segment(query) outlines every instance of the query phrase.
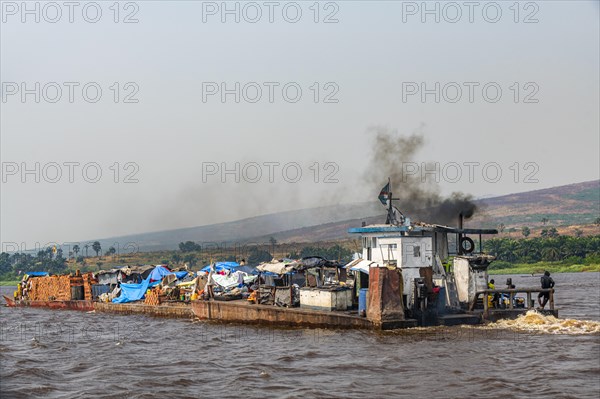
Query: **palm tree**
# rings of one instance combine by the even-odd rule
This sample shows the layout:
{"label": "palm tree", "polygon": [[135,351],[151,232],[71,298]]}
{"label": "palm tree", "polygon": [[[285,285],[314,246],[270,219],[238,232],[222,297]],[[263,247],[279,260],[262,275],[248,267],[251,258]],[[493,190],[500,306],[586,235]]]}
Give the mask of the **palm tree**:
{"label": "palm tree", "polygon": [[545,248],[542,252],[543,258],[550,261],[554,261],[559,259],[560,255],[560,253],[557,248],[553,247],[547,247],[549,248]]}
{"label": "palm tree", "polygon": [[73,249],[72,249],[75,255],[75,257],[76,259],[78,254],[80,250],[79,244],[78,246],[77,244],[73,246]]}
{"label": "palm tree", "polygon": [[502,243],[501,239],[491,239],[486,242],[488,250],[491,255],[497,256],[501,253],[502,247]]}
{"label": "palm tree", "polygon": [[543,217],[541,220],[541,221],[543,225],[547,225],[545,224],[550,220],[546,217]]}
{"label": "palm tree", "polygon": [[85,256],[88,257],[88,249],[90,245],[86,243],[84,246],[85,252]]}
{"label": "palm tree", "polygon": [[101,250],[101,243],[100,245],[99,241],[95,241],[92,245],[92,249],[96,252],[96,256],[98,257],[98,255]]}
{"label": "palm tree", "polygon": [[116,251],[115,247],[112,246],[105,252],[105,256],[109,257],[112,256],[114,260],[114,256],[116,252]]}

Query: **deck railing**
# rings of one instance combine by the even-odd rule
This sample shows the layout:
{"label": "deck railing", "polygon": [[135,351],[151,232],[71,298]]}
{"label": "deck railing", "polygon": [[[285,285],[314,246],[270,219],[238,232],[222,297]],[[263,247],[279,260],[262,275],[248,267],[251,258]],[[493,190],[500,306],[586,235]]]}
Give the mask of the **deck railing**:
{"label": "deck railing", "polygon": [[508,294],[509,299],[507,309],[514,309],[514,299],[516,294],[526,294],[525,308],[531,309],[536,306],[534,302],[532,306],[532,293],[549,293],[549,299],[548,304],[550,310],[554,310],[554,288],[547,289],[537,288],[524,288],[522,289],[488,289],[476,292],[475,296],[469,307],[469,310],[473,311],[481,294],[484,295],[483,302],[484,312],[487,312],[489,307],[488,300],[488,295],[498,294],[499,297],[502,294]]}

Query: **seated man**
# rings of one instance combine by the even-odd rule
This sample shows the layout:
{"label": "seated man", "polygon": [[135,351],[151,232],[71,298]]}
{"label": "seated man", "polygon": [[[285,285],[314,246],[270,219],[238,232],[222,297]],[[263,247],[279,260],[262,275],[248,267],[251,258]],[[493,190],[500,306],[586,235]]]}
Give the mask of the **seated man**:
{"label": "seated man", "polygon": [[[499,304],[499,294],[497,293],[492,294],[488,295],[488,307],[492,307],[497,308]],[[488,289],[493,290],[495,290],[495,281],[496,280],[492,279],[488,282]]]}

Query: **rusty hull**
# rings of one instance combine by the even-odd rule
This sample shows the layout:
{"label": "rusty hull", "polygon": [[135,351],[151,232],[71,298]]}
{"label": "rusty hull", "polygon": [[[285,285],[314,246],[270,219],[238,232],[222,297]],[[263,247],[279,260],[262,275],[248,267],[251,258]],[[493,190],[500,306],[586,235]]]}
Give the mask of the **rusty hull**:
{"label": "rusty hull", "polygon": [[94,303],[89,300],[80,300],[58,301],[38,301],[20,300],[16,301],[5,296],[4,296],[8,307],[34,307],[38,308],[61,309],[84,311],[90,311],[94,310]]}
{"label": "rusty hull", "polygon": [[[398,269],[390,269],[383,267],[370,267],[369,274],[369,288],[367,302],[367,318],[376,325],[402,325],[405,318],[402,300],[402,277]],[[389,327],[393,329],[398,327]]]}
{"label": "rusty hull", "polygon": [[230,301],[200,301],[192,301],[192,308],[194,315],[200,319],[216,321],[289,327],[301,326],[308,327],[343,328],[373,328],[373,324],[368,320],[348,312],[330,311],[320,311],[295,308],[284,308],[268,305],[251,304],[244,300]]}

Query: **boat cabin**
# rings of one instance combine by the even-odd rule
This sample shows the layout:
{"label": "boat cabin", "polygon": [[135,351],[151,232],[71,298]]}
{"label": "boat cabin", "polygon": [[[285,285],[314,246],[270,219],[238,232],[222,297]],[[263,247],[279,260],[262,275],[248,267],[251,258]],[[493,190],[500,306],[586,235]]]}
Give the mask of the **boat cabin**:
{"label": "boat cabin", "polygon": [[439,310],[449,308],[466,309],[476,292],[487,289],[487,268],[494,258],[482,252],[482,236],[488,234],[498,234],[496,229],[468,229],[420,223],[413,223],[407,218],[402,225],[382,224],[350,228],[349,233],[360,234],[362,242],[362,259],[374,262],[381,267],[397,268],[402,272],[403,288],[403,301],[405,310],[414,311],[427,308],[434,299]]}

